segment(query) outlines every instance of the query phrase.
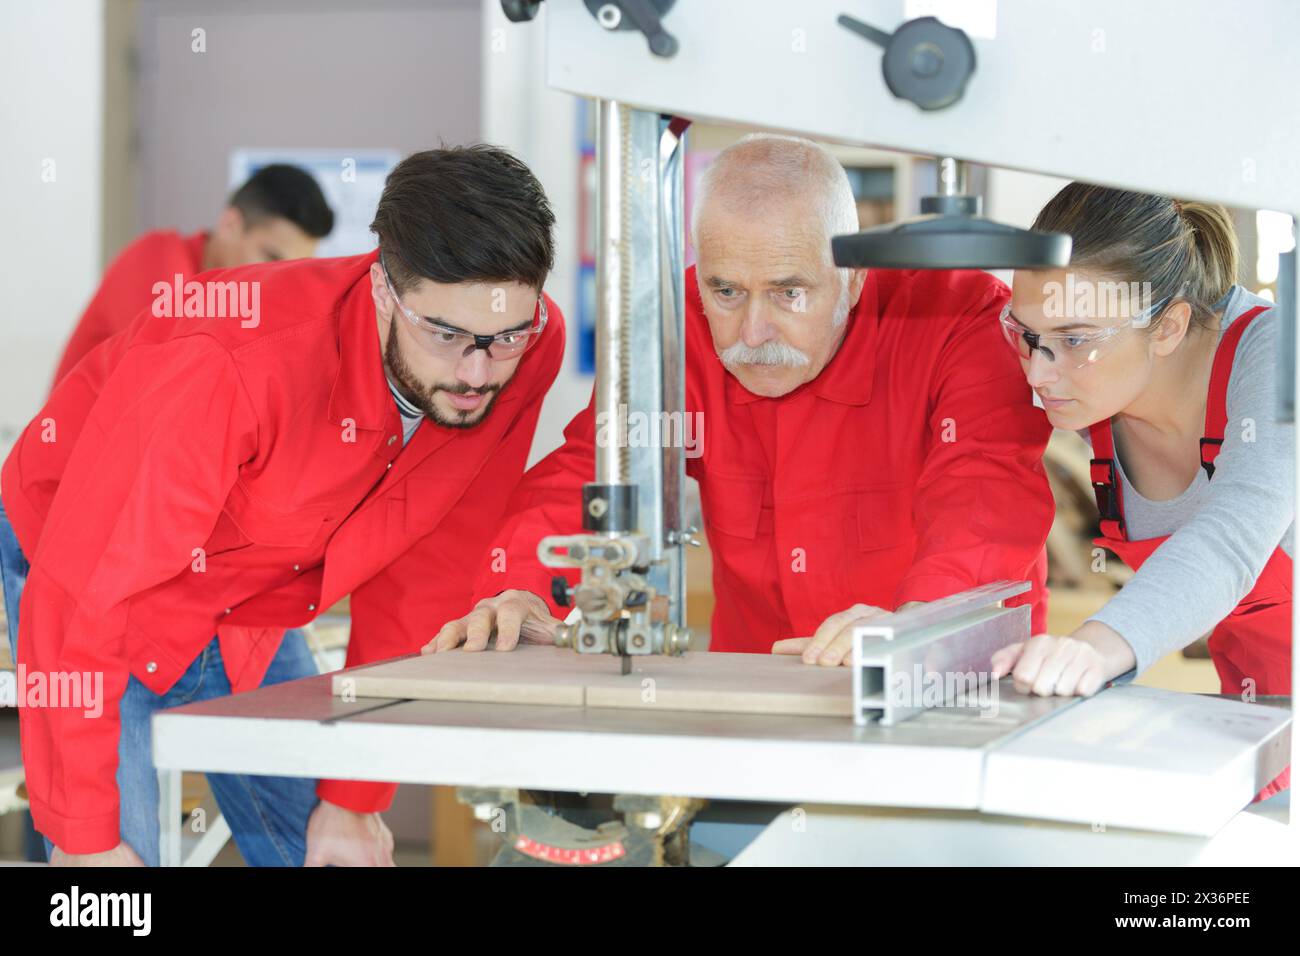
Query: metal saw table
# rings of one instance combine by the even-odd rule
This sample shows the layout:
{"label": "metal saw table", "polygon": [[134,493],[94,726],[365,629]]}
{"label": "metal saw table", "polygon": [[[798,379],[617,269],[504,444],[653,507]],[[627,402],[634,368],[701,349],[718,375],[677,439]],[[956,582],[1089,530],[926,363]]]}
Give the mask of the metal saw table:
{"label": "metal saw table", "polygon": [[[1205,841],[1221,829],[1285,766],[1290,744],[1290,710],[1128,685],[1113,687],[1088,700],[1022,697],[1004,679],[994,716],[957,708],[934,709],[897,726],[857,726],[843,718],[787,717],[375,699],[340,700],[330,694],[330,674],[162,712],[153,717],[153,750],[160,777],[163,865],[181,864],[181,771],[240,773],[599,793],[661,794],[794,805],[829,805],[842,813],[868,807],[960,812],[968,822],[1006,827],[1016,817],[1055,821],[1065,831],[1138,828],[1157,841],[1172,831]],[[1044,862],[1071,862],[1057,853]]]}

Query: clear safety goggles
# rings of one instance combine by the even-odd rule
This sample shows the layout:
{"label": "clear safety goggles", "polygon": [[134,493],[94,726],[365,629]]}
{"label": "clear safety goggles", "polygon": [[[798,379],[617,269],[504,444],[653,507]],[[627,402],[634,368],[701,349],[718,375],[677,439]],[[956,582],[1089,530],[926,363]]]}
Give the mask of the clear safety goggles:
{"label": "clear safety goggles", "polygon": [[398,308],[415,327],[419,341],[430,354],[451,361],[459,361],[479,349],[486,351],[491,359],[500,361],[518,358],[534,343],[547,325],[547,312],[544,296],[539,296],[531,325],[526,328],[507,331],[493,335],[480,335],[449,327],[417,314],[401,303],[385,265],[380,262],[388,290]]}
{"label": "clear safety goggles", "polygon": [[1128,320],[1117,325],[1099,329],[1042,333],[1032,332],[1012,316],[1010,303],[1004,306],[998,319],[1005,339],[1023,361],[1030,361],[1035,350],[1041,352],[1048,361],[1067,368],[1080,369],[1094,364],[1107,354],[1118,341],[1122,332],[1129,328],[1147,328],[1173,298],[1167,297]]}

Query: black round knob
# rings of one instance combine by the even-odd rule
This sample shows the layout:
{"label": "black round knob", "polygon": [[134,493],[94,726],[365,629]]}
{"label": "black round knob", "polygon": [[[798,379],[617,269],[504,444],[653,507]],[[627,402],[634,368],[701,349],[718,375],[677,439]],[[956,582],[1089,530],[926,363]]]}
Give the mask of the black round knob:
{"label": "black round knob", "polygon": [[884,52],[882,67],[886,84],[895,96],[911,101],[925,111],[945,108],[960,99],[976,64],[974,47],[966,33],[959,29],[948,27],[934,17],[923,17],[906,22],[893,33]]}
{"label": "black round knob", "polygon": [[569,606],[570,602],[570,592],[567,579],[563,575],[559,575],[552,578],[551,583],[551,588],[552,596],[556,604],[563,607]]}

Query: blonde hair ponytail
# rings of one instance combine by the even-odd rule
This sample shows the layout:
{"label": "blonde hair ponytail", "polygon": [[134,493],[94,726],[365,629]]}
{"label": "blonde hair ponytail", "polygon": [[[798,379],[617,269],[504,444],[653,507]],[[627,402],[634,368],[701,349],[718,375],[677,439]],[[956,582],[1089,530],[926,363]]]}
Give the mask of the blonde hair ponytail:
{"label": "blonde hair ponytail", "polygon": [[1234,228],[1226,209],[1217,204],[1175,199],[1076,182],[1068,184],[1041,210],[1034,224],[1034,229],[1069,233],[1073,240],[1071,265],[1125,283],[1150,283],[1153,301],[1178,298],[1189,303],[1195,319],[1208,326],[1216,323],[1214,306],[1236,282],[1240,256]]}
{"label": "blonde hair ponytail", "polygon": [[1234,227],[1227,211],[1222,205],[1195,201],[1174,201],[1191,234],[1190,238],[1196,251],[1199,267],[1190,281],[1201,286],[1193,294],[1189,289],[1189,295],[1212,304],[1222,298],[1237,281],[1239,268],[1240,254]]}

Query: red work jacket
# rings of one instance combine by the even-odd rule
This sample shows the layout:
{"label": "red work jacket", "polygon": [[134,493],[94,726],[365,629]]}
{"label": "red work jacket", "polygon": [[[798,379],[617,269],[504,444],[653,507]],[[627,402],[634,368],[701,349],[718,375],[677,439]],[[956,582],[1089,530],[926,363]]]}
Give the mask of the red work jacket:
{"label": "red work jacket", "polygon": [[140,236],[123,250],[107,269],[95,294],[76,326],[66,346],[54,377],[55,385],[87,354],[101,342],[122,330],[154,300],[154,283],[161,281],[172,283],[176,274],[181,274],[186,281],[202,270],[202,260],[208,236],[204,231],[183,237],[174,231],[156,230]]}
{"label": "red work jacket", "polygon": [[[376,253],[349,258],[296,261],[201,273],[202,280],[260,281],[260,322],[246,328],[240,319],[156,318],[147,312],[78,363],[23,433],[0,474],[4,504],[32,569],[21,602],[18,656],[29,672],[103,672],[105,707],[99,720],[73,708],[29,707],[21,712],[24,765],[36,827],[64,851],[79,853],[107,850],[118,843],[118,701],[131,675],[158,694],[167,692],[216,633],[234,692],[258,687],[287,627],[302,626],[350,592],[352,620],[348,665],[414,652],[470,599],[471,575],[525,466],[541,403],[561,364],[565,337],[560,312],[548,299],[550,322],[481,425],[460,431],[424,421],[404,448],[400,420],[383,371],[369,272]],[[386,809],[393,787],[385,784],[323,780],[318,791],[325,800],[359,811]]]}
{"label": "red work jacket", "polygon": [[[871,270],[841,346],[818,378],[777,399],[749,393],[717,358],[692,269],[686,275],[686,410],[702,423],[702,455],[687,458],[687,474],[699,480],[704,518],[713,555],[714,609],[710,647],[720,651],[768,652],[779,639],[811,635],[827,617],[860,602],[889,609],[910,601],[927,601],[998,579],[1030,580],[1035,633],[1046,629],[1045,543],[1055,506],[1041,460],[1051,430],[998,326],[997,315],[1009,296],[1004,284],[981,272]],[[509,517],[493,546],[506,549],[484,564],[474,590],[480,599],[510,587],[528,589],[551,600],[550,580],[558,571],[541,566],[534,549],[542,535],[581,531],[581,484],[594,479],[594,409],[590,406],[568,425],[565,445],[529,470],[512,499]]]}

